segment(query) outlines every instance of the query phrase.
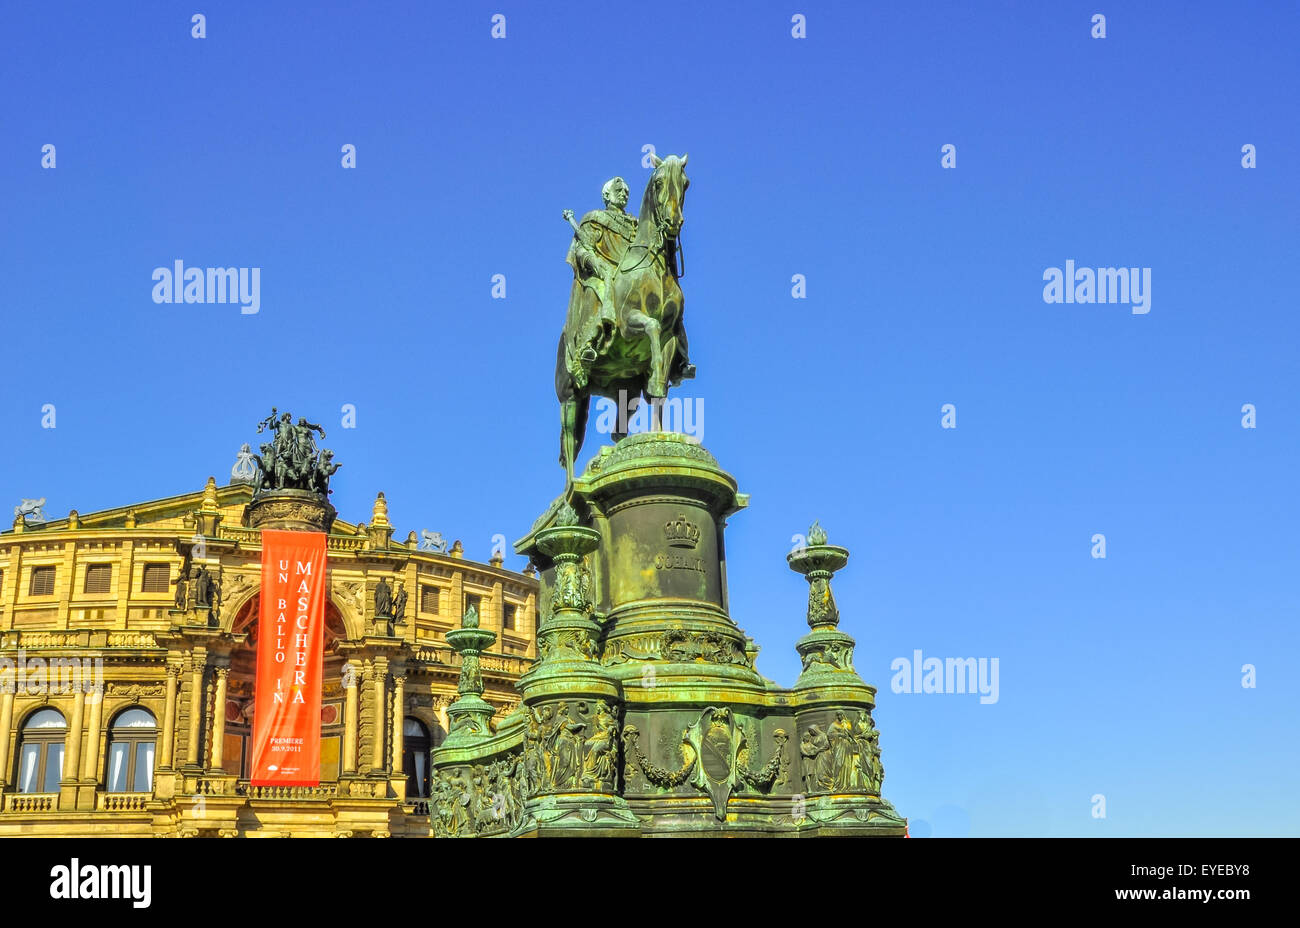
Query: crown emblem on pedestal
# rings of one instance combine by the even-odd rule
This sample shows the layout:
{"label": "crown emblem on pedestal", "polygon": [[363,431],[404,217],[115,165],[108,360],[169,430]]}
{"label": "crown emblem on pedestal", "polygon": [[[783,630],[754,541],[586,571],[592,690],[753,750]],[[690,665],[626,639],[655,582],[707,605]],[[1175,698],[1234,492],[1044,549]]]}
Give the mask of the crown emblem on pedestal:
{"label": "crown emblem on pedestal", "polygon": [[697,525],[687,520],[684,515],[680,514],[675,520],[670,520],[665,524],[664,531],[665,537],[669,545],[677,547],[696,548],[700,538],[700,530]]}

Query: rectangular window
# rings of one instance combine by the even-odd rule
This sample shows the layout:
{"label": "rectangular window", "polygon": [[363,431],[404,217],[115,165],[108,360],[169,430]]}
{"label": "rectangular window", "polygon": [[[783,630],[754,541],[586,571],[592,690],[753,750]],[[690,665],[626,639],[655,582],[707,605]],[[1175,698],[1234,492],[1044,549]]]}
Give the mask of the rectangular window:
{"label": "rectangular window", "polygon": [[517,630],[517,620],[518,606],[507,602],[504,606],[504,612],[502,626],[503,630]]}
{"label": "rectangular window", "polygon": [[87,565],[83,591],[88,594],[96,593],[100,594],[109,593],[110,589],[112,569],[111,565],[105,564]]}
{"label": "rectangular window", "polygon": [[64,755],[64,744],[48,744],[44,781],[42,792],[49,793],[59,793],[59,782],[62,776]]}
{"label": "rectangular window", "polygon": [[171,586],[170,581],[170,566],[166,564],[145,564],[143,572],[142,592],[168,592]]}
{"label": "rectangular window", "polygon": [[45,566],[32,568],[29,592],[31,596],[49,596],[54,594],[55,576],[56,567],[51,566]]}
{"label": "rectangular window", "polygon": [[337,736],[323,737],[320,744],[320,782],[330,782],[337,781],[339,776],[340,760],[341,753],[340,749],[341,739]]}
{"label": "rectangular window", "polygon": [[228,732],[224,736],[223,768],[226,773],[238,777],[243,775],[244,771],[243,761],[245,737],[237,733],[233,734]]}
{"label": "rectangular window", "polygon": [[127,775],[129,743],[125,742],[110,743],[110,750],[106,781],[106,792],[127,792]]}
{"label": "rectangular window", "polygon": [[420,604],[420,611],[424,613],[434,614],[438,614],[439,610],[439,601],[440,589],[435,586],[425,585],[421,587]]}
{"label": "rectangular window", "polygon": [[415,783],[416,791],[415,795],[422,797],[427,796],[427,773],[428,757],[427,753],[421,751],[412,753],[413,778]]}
{"label": "rectangular window", "polygon": [[151,792],[155,743],[151,742],[135,742],[136,754],[134,772],[134,782],[132,788],[134,792]]}
{"label": "rectangular window", "polygon": [[37,779],[36,772],[40,754],[40,744],[24,744],[21,750],[19,786],[19,793],[35,793],[37,789]]}

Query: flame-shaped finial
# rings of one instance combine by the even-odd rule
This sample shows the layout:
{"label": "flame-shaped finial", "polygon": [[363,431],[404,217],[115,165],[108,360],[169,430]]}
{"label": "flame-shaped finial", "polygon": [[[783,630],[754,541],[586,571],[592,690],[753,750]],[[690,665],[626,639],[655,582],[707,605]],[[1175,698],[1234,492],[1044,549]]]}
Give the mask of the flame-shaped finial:
{"label": "flame-shaped finial", "polygon": [[219,510],[216,482],[214,476],[209,476],[202,493],[201,510],[205,512],[213,512]]}
{"label": "flame-shaped finial", "polygon": [[392,527],[388,515],[388,506],[383,492],[381,490],[378,494],[372,509],[372,518],[371,523],[373,527],[384,528]]}
{"label": "flame-shaped finial", "polygon": [[556,514],[555,521],[555,525],[565,527],[578,525],[579,519],[577,512],[571,504],[566,501],[559,509]]}

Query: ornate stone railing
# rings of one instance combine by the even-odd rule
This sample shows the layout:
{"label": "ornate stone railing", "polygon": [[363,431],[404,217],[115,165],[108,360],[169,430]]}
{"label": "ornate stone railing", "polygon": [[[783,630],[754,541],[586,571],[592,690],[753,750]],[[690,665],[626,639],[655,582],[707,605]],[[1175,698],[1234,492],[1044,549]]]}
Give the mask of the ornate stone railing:
{"label": "ornate stone railing", "polygon": [[97,648],[152,649],[160,647],[154,634],[148,632],[116,631],[97,629],[80,629],[61,631],[7,630],[0,634],[0,649],[22,649],[27,650],[69,648]]}
{"label": "ornate stone railing", "polygon": [[315,787],[303,786],[254,786],[246,781],[240,781],[237,791],[251,800],[327,800],[338,796],[338,787],[336,783],[326,783]]}
{"label": "ornate stone railing", "polygon": [[416,799],[412,800],[407,800],[403,807],[406,814],[424,816],[430,815],[430,805],[428,799]]}
{"label": "ornate stone railing", "polygon": [[[218,539],[234,541],[242,545],[260,546],[262,542],[261,532],[255,529],[228,527],[224,525],[218,528]],[[363,549],[367,542],[367,537],[363,535],[337,535],[331,534],[326,536],[326,544],[327,550],[340,551],[358,551]]]}
{"label": "ornate stone railing", "polygon": [[389,786],[387,779],[347,779],[338,794],[354,798],[367,798],[382,799],[387,798]]}
{"label": "ornate stone railing", "polygon": [[157,648],[159,645],[154,635],[146,632],[108,632],[108,647],[113,648]]}
{"label": "ornate stone railing", "polygon": [[5,797],[4,811],[15,813],[50,812],[56,811],[59,797],[57,793],[49,794],[10,794]]}
{"label": "ornate stone railing", "polygon": [[[480,668],[484,671],[521,675],[531,667],[534,661],[526,657],[486,653],[480,657]],[[462,662],[460,656],[449,647],[437,645],[425,645],[416,649],[416,660],[427,663],[446,665],[450,668],[458,668]]]}
{"label": "ornate stone railing", "polygon": [[0,648],[21,648],[25,649],[78,647],[83,645],[83,633],[76,631],[56,632],[9,631],[0,636]]}
{"label": "ornate stone railing", "polygon": [[117,812],[130,811],[145,811],[150,798],[150,794],[144,793],[110,793],[98,792],[96,796],[96,809],[103,811]]}
{"label": "ornate stone railing", "polygon": [[355,551],[363,549],[367,541],[367,537],[362,535],[352,536],[343,536],[329,535],[327,538],[327,550],[346,551]]}
{"label": "ornate stone railing", "polygon": [[220,525],[217,530],[217,539],[234,541],[243,544],[261,545],[261,533],[257,530]]}
{"label": "ornate stone railing", "polygon": [[193,783],[193,791],[195,795],[204,796],[220,796],[231,795],[235,787],[235,781],[227,777],[198,777]]}
{"label": "ornate stone railing", "polygon": [[480,657],[480,670],[516,674],[522,674],[531,666],[532,661],[516,657],[489,655],[485,654]]}

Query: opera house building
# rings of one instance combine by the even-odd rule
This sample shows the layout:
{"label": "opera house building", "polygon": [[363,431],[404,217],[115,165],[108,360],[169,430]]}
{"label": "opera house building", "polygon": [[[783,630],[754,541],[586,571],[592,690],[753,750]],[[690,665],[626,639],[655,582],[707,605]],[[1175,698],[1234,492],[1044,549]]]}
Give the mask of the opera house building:
{"label": "opera house building", "polygon": [[[430,547],[411,534],[396,541],[382,493],[365,523],[331,518],[326,530],[325,631],[321,659],[319,785],[252,785],[250,744],[257,671],[263,531],[248,519],[254,488],[243,482],[220,487],[212,478],[194,493],[46,522],[19,514],[0,543],[0,835],[429,836],[430,752],[448,732],[447,706],[456,698],[461,659],[444,638],[471,607],[497,638],[480,660],[485,700],[501,715],[519,705],[515,683],[535,660],[537,577],[504,569],[500,553],[484,564],[464,559],[460,543]],[[393,605],[377,616],[375,602],[382,596]]]}

